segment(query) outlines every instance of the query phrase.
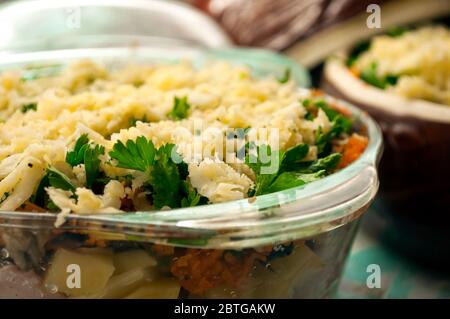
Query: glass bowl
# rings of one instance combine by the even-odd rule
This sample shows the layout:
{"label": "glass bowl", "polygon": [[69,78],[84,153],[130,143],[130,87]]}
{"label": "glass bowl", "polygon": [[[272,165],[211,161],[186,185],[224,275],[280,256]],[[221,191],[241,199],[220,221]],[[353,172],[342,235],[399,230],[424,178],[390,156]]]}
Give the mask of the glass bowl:
{"label": "glass bowl", "polygon": [[[321,180],[303,186],[253,198],[225,203],[164,211],[127,213],[116,215],[69,215],[65,224],[58,228],[54,227],[56,216],[52,213],[0,212],[0,245],[2,253],[0,264],[0,297],[41,298],[77,297],[84,298],[324,298],[332,296],[341,276],[342,270],[361,217],[372,201],[378,189],[377,164],[382,146],[381,130],[366,113],[345,102],[326,96],[329,101],[347,108],[369,138],[369,144],[361,157],[349,166]],[[148,62],[171,63],[180,59],[191,59],[195,65],[201,65],[212,59],[220,59],[235,63],[248,65],[256,76],[271,74],[281,76],[286,68],[290,68],[300,90],[308,92],[309,78],[304,70],[287,58],[263,50],[229,49],[203,49],[188,47],[156,46],[134,48],[90,48],[14,54],[5,56],[0,65],[0,70],[40,65],[43,72],[53,72],[64,64],[74,60],[89,58],[111,67],[132,62]],[[78,287],[76,273],[81,274]]]}

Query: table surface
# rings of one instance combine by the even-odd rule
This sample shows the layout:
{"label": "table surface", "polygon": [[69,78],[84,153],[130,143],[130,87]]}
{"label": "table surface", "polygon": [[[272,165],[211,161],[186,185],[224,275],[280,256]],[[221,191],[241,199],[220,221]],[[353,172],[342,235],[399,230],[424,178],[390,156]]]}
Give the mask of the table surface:
{"label": "table surface", "polygon": [[[431,270],[422,268],[403,258],[396,253],[381,244],[377,238],[369,234],[366,230],[369,226],[367,220],[363,219],[360,229],[355,239],[344,273],[342,280],[337,293],[337,298],[441,298],[450,299],[450,274],[446,275],[437,273]],[[380,288],[368,288],[366,282],[371,273],[367,271],[367,267],[372,264],[380,265],[381,283]],[[374,214],[374,211],[369,210],[366,214]]]}

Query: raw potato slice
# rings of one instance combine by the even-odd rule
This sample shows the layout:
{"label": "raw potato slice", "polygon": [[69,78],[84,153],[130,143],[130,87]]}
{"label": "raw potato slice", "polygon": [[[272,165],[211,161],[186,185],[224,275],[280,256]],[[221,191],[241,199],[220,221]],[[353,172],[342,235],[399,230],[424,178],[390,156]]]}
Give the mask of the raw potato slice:
{"label": "raw potato slice", "polygon": [[288,256],[278,258],[270,262],[271,271],[258,264],[254,274],[254,278],[261,281],[254,292],[253,298],[289,298],[292,293],[296,283],[302,278],[306,278],[312,275],[314,271],[320,270],[324,265],[320,258],[304,244],[301,244],[296,246],[292,253]]}
{"label": "raw potato slice", "polygon": [[255,263],[255,268],[250,276],[237,287],[219,286],[207,291],[204,297],[213,299],[234,298],[252,299],[255,298],[267,299],[276,298],[289,298],[293,291],[294,286],[303,278],[307,278],[325,266],[317,255],[313,252],[304,244],[297,244],[292,253],[288,256],[277,258],[270,262],[270,269],[259,263]]}
{"label": "raw potato slice", "polygon": [[140,287],[132,293],[125,297],[127,299],[177,299],[179,295],[180,290],[180,286],[176,280],[171,278],[159,278],[151,282],[146,283]]}
{"label": "raw potato slice", "polygon": [[155,268],[144,268],[135,268],[126,272],[113,276],[109,281],[103,291],[98,294],[93,295],[87,297],[92,298],[99,298],[114,299],[121,298],[127,295],[136,289],[147,281],[152,281],[156,277],[157,273]]}
{"label": "raw potato slice", "polygon": [[156,260],[145,251],[143,250],[132,250],[123,252],[114,255],[114,263],[116,270],[115,274],[120,274],[131,270],[137,268],[153,267],[157,264]]}
{"label": "raw potato slice", "polygon": [[[64,293],[70,297],[78,297],[96,294],[104,289],[109,279],[114,272],[115,268],[114,269],[112,254],[103,252],[99,253],[94,251],[86,253],[68,250],[60,248],[56,251],[46,275],[44,282],[47,287],[56,286],[59,292]],[[69,288],[68,283],[73,283],[72,277],[77,275],[76,272],[68,272],[68,265],[78,265],[80,272],[80,287]]]}

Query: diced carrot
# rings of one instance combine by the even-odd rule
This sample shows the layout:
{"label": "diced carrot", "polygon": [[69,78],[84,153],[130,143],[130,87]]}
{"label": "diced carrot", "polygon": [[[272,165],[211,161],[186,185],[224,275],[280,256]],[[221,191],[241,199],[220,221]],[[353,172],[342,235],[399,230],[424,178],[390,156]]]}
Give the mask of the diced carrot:
{"label": "diced carrot", "polygon": [[324,94],[322,90],[316,88],[311,90],[311,95],[312,97],[316,97],[323,96]]}
{"label": "diced carrot", "polygon": [[30,212],[45,212],[46,210],[41,207],[34,204],[30,202],[27,202],[19,208],[18,207],[17,211]]}
{"label": "diced carrot", "polygon": [[335,110],[347,117],[350,117],[352,114],[350,110],[343,106],[338,104],[333,103],[332,105],[331,103],[331,107]]}
{"label": "diced carrot", "polygon": [[358,78],[360,77],[360,72],[356,67],[352,67],[349,69],[351,74]]}
{"label": "diced carrot", "polygon": [[366,137],[356,134],[352,134],[354,135],[350,136],[347,142],[344,146],[342,154],[342,158],[337,168],[343,168],[349,165],[360,157],[360,156],[364,151],[368,144],[368,140]]}

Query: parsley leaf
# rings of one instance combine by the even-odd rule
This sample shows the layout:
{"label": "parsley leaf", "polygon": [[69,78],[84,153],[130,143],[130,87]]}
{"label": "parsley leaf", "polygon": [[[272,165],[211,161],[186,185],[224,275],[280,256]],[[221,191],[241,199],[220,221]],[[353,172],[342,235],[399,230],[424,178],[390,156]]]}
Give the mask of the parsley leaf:
{"label": "parsley leaf", "polygon": [[[331,142],[341,134],[346,133],[352,128],[352,120],[333,108],[324,99],[306,99],[302,101],[304,106],[312,116],[322,109],[331,123],[331,130],[325,134],[320,127],[316,137],[316,144],[318,151],[318,159],[313,161],[305,161],[305,158],[309,152],[309,145],[305,144],[299,144],[285,151],[272,151],[269,145],[264,145],[256,146],[251,143],[246,143],[245,148],[246,154],[245,159],[245,163],[254,171],[256,179],[254,189],[249,191],[249,196],[265,194],[275,192],[302,185],[319,179],[325,176],[336,168],[340,161],[342,156],[340,153],[331,153],[332,149]],[[271,167],[271,171],[266,170]]]}
{"label": "parsley leaf", "polygon": [[187,97],[180,98],[176,97],[174,97],[174,103],[172,111],[167,114],[170,119],[175,120],[181,120],[187,118],[189,110],[191,107],[188,102]]}
{"label": "parsley leaf", "polygon": [[103,181],[97,180],[100,176],[100,160],[99,156],[104,154],[105,149],[103,146],[97,145],[93,146],[89,144],[89,139],[87,134],[82,134],[77,140],[74,147],[74,150],[66,154],[66,162],[73,167],[84,163],[85,168],[86,178],[86,186],[91,190],[96,182],[100,181],[100,184],[104,184]]}
{"label": "parsley leaf", "polygon": [[38,206],[43,207],[47,207],[48,200],[48,196],[44,189],[49,186],[50,186],[49,181],[48,174],[46,174],[41,180],[37,188],[35,193],[31,196],[30,201]]}
{"label": "parsley leaf", "polygon": [[104,154],[105,148],[99,145],[95,145],[93,148],[88,146],[85,151],[84,158],[85,169],[86,175],[86,185],[88,188],[92,188],[95,182],[100,175],[100,161],[99,156]]}
{"label": "parsley leaf", "polygon": [[151,171],[150,185],[152,186],[153,203],[156,208],[161,208],[165,206],[168,206],[172,208],[179,207],[181,202],[180,190],[182,186],[180,176],[177,165],[172,161],[171,156],[172,150],[175,145],[173,144],[167,144],[158,149],[156,156],[156,160]]}
{"label": "parsley leaf", "polygon": [[[264,194],[268,193],[268,189],[277,176],[280,169],[281,164],[285,155],[284,151],[278,151],[272,152],[270,146],[266,145],[256,146],[256,154],[247,154],[245,158],[245,162],[254,172],[256,176],[256,185],[254,191],[255,196]],[[279,163],[271,163],[274,158]],[[246,148],[251,148],[251,145]],[[269,171],[270,173],[266,172]]]}
{"label": "parsley leaf", "polygon": [[[290,149],[285,152],[278,150],[276,154],[271,151],[270,146],[262,145],[257,148],[257,154],[250,154],[246,156],[245,162],[254,172],[256,176],[255,188],[249,194],[249,196],[256,196],[279,191],[303,185],[319,179],[323,177],[330,171],[337,167],[342,155],[339,153],[335,153],[323,158],[318,159],[314,161],[301,161],[306,155],[309,149],[307,145],[301,144]],[[266,174],[262,171],[263,163],[267,163],[267,161],[260,161],[261,156],[270,157],[272,159],[279,160],[279,167],[273,172]]]}
{"label": "parsley leaf", "polygon": [[362,53],[369,50],[371,45],[372,44],[368,41],[365,41],[358,43],[352,50],[349,55],[349,57],[346,64],[350,67],[354,65],[354,64]]}
{"label": "parsley leaf", "polygon": [[51,186],[55,188],[63,189],[63,190],[75,192],[76,187],[75,186],[67,176],[58,170],[54,167],[50,166],[47,170],[47,175],[49,186]]}
{"label": "parsley leaf", "polygon": [[328,172],[336,168],[342,158],[342,154],[338,153],[334,153],[325,157],[314,160],[315,161],[304,162],[300,164],[297,169],[297,172],[305,174],[316,173],[320,171],[324,171]]}
{"label": "parsley leaf", "polygon": [[377,71],[377,63],[373,61],[367,68],[363,69],[360,75],[360,78],[367,83],[372,85],[381,89],[385,89],[387,86],[396,84],[398,80],[398,76],[392,75],[388,75],[384,77],[382,77],[378,76]]}
{"label": "parsley leaf", "polygon": [[147,118],[145,114],[143,118],[137,118],[133,117],[129,118],[128,123],[130,128],[131,127],[135,127],[137,122],[139,121],[142,122],[146,123],[150,121],[147,120]]}
{"label": "parsley leaf", "polygon": [[394,26],[386,31],[386,35],[390,36],[391,37],[397,37],[401,36],[405,33],[409,31],[410,30],[406,27],[402,26]]}
{"label": "parsley leaf", "polygon": [[150,179],[148,183],[151,187],[153,202],[154,207],[159,209],[165,206],[168,206],[172,208],[183,207],[190,207],[205,203],[205,198],[199,195],[195,189],[189,187],[188,182],[184,180],[187,176],[187,165],[181,161],[181,158],[173,158],[173,156],[179,156],[174,152],[175,144],[167,144],[160,147],[157,151],[154,164],[150,172]]}
{"label": "parsley leaf", "polygon": [[36,111],[37,109],[37,103],[31,103],[27,104],[24,104],[21,109],[21,112],[24,113],[25,113],[31,110]]}
{"label": "parsley leaf", "polygon": [[286,68],[282,77],[278,79],[278,82],[282,84],[284,84],[288,82],[291,76],[291,70],[290,68]]}
{"label": "parsley leaf", "polygon": [[309,146],[306,144],[300,144],[298,145],[293,147],[289,149],[285,152],[285,154],[284,158],[282,162],[282,167],[286,169],[288,169],[296,164],[305,158],[309,151]]}
{"label": "parsley leaf", "polygon": [[[287,158],[286,155],[289,152],[294,152],[291,154],[300,154],[300,149],[302,156],[307,148],[303,146],[293,148],[285,153],[279,150],[279,155],[277,156],[281,158],[280,168],[273,174],[263,174],[254,169],[259,166],[248,163],[248,164],[254,171],[256,175],[256,187],[254,191],[254,195],[261,195],[275,192],[303,185],[321,178],[326,175],[326,170],[319,170],[318,168],[325,166],[330,166],[325,164],[330,164],[329,161],[316,163],[315,161],[311,163],[303,169],[303,172],[299,172],[297,166],[301,166],[301,163],[294,161],[295,157]],[[290,169],[293,171],[284,171]],[[304,158],[300,156],[299,158]]]}
{"label": "parsley leaf", "polygon": [[155,146],[151,140],[147,140],[145,137],[141,136],[136,139],[136,141],[128,140],[125,146],[120,140],[113,146],[113,150],[108,153],[114,159],[118,161],[117,167],[136,170],[144,172],[148,171],[154,164],[156,152]]}
{"label": "parsley leaf", "polygon": [[87,134],[82,134],[77,140],[74,147],[74,150],[67,153],[66,156],[66,162],[72,166],[73,167],[83,163],[86,149],[88,147],[89,139]]}
{"label": "parsley leaf", "polygon": [[352,120],[342,115],[339,111],[335,110],[328,105],[328,103],[322,100],[314,101],[314,107],[322,109],[325,113],[331,122],[331,129],[325,134],[320,127],[316,134],[316,145],[318,149],[318,153],[319,157],[330,153],[331,149],[331,143],[333,139],[337,138],[340,134],[349,132],[352,126]]}
{"label": "parsley leaf", "polygon": [[157,149],[151,141],[141,136],[136,139],[136,142],[128,140],[125,145],[120,141],[117,142],[110,153],[111,158],[117,160],[118,167],[142,171],[149,175],[144,187],[150,191],[153,204],[157,209],[167,206],[173,208],[194,206],[205,203],[204,197],[200,196],[195,189],[190,189],[186,179],[188,175],[188,169],[187,164],[183,162],[179,154],[175,153],[175,144],[166,144]]}
{"label": "parsley leaf", "polygon": [[279,191],[303,185],[306,183],[301,179],[297,177],[294,172],[284,172],[279,175],[276,178],[267,188],[264,193],[270,193]]}
{"label": "parsley leaf", "polygon": [[181,207],[193,207],[199,205],[206,204],[207,202],[207,198],[200,195],[195,188],[190,189],[192,188],[189,187],[189,183],[185,181],[183,181],[183,185],[185,193],[187,193],[187,196],[182,199],[181,202]]}

